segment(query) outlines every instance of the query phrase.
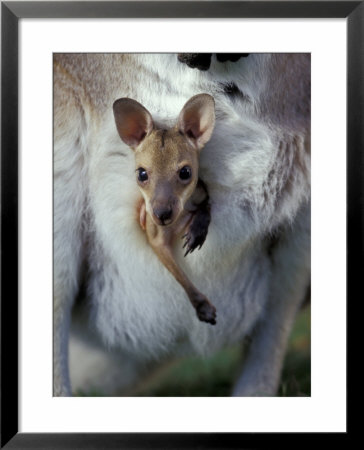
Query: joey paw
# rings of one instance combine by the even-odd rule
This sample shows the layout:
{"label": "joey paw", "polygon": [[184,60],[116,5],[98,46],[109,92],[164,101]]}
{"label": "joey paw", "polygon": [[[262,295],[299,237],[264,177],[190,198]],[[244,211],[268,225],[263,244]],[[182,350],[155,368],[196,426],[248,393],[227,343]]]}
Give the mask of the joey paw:
{"label": "joey paw", "polygon": [[196,305],[196,312],[198,317],[200,321],[206,322],[211,324],[214,325],[216,324],[216,308],[210,303],[206,300],[201,302],[197,307]]}
{"label": "joey paw", "polygon": [[200,249],[205,241],[208,232],[208,228],[210,221],[210,216],[203,214],[196,214],[192,221],[188,231],[182,238],[185,238],[185,242],[183,246],[186,250],[184,256],[186,256],[194,251],[197,247]]}

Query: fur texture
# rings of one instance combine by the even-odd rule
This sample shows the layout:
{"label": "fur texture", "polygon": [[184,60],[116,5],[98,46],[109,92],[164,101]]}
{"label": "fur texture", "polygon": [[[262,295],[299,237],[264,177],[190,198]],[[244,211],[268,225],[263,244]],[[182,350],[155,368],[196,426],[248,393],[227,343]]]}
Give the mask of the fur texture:
{"label": "fur texture", "polygon": [[[87,296],[93,326],[107,347],[126,351],[140,358],[153,359],[185,351],[206,354],[253,333],[251,350],[241,378],[236,386],[235,395],[274,395],[277,388],[288,335],[310,279],[310,56],[305,54],[252,54],[235,62],[220,63],[213,56],[209,71],[197,71],[178,61],[177,55],[55,54],[54,60],[54,395],[71,395],[68,371],[68,338],[71,309],[86,271]],[[140,102],[151,112],[156,123],[164,129],[172,126],[186,100],[202,91],[211,94],[216,102],[216,123],[214,133],[200,156],[200,173],[208,188],[211,204],[211,221],[208,237],[201,251],[183,258],[182,248],[176,249],[179,263],[194,284],[205,293],[219,311],[219,325],[211,327],[199,321],[185,299],[183,290],[158,260],[137,223],[136,206],[139,194],[135,186],[134,157],[119,137],[115,127],[112,109],[113,102],[120,97],[130,97]]]}

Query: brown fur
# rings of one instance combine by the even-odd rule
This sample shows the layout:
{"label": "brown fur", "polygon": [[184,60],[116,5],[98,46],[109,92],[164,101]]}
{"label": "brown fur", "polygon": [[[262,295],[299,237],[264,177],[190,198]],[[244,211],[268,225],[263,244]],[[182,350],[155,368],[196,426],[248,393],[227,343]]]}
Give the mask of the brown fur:
{"label": "brown fur", "polygon": [[[192,283],[177,263],[173,254],[173,245],[177,237],[186,237],[187,250],[185,256],[204,243],[210,219],[207,191],[203,184],[198,182],[199,152],[210,137],[214,126],[213,100],[209,95],[203,94],[191,98],[183,108],[177,125],[169,130],[155,128],[150,114],[141,104],[129,99],[119,99],[114,104],[114,112],[116,124],[121,139],[134,150],[137,179],[144,201],[138,202],[136,209],[140,225],[145,231],[150,245],[161,262],[171,273],[184,289],[200,320],[213,324],[216,324],[216,309],[210,302]],[[185,181],[179,177],[180,170],[185,167],[191,168],[191,177]],[[147,176],[147,180],[139,180],[138,173],[142,168]],[[167,211],[169,215],[165,220],[157,211]]]}

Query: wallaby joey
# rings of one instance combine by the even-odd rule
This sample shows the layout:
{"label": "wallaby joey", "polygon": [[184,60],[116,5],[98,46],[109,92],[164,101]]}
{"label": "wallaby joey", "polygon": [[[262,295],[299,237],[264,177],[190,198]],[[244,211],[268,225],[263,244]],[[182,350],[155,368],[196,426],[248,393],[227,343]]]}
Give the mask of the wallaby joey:
{"label": "wallaby joey", "polygon": [[216,309],[210,302],[192,283],[177,263],[173,254],[173,243],[178,236],[185,239],[186,255],[201,247],[206,238],[210,221],[210,211],[209,198],[206,186],[199,178],[199,153],[211,137],[215,122],[215,101],[209,94],[199,94],[189,99],[179,114],[177,124],[171,129],[160,129],[155,126],[151,114],[138,102],[129,98],[122,98],[114,101],[113,108],[116,126],[121,139],[134,151],[137,182],[143,198],[139,206],[140,225],[145,230],[149,243],[160,260],[183,287],[200,320],[212,324],[216,324]]}

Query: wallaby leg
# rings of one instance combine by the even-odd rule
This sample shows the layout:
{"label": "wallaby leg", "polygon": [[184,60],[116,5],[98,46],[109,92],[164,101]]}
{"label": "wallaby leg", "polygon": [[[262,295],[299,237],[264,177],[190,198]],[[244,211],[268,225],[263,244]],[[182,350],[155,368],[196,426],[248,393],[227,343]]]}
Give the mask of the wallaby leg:
{"label": "wallaby leg", "polygon": [[242,373],[236,384],[233,394],[235,396],[272,396],[277,394],[282,367],[289,336],[297,313],[301,305],[310,281],[310,272],[309,268],[310,254],[309,214],[302,214],[302,221],[297,223],[283,234],[272,255],[272,261],[273,281],[271,286],[270,295],[265,313],[254,331]]}
{"label": "wallaby leg", "polygon": [[66,302],[64,296],[56,294],[54,300],[54,330],[53,353],[53,396],[71,396],[71,390],[68,366],[68,348],[69,330],[71,311],[71,302]]}
{"label": "wallaby leg", "polygon": [[171,246],[171,240],[168,235],[169,231],[160,228],[151,223],[151,219],[147,218],[147,225],[146,229],[149,242],[155,253],[163,264],[171,273],[184,289],[186,292],[190,301],[195,308],[198,318],[202,321],[212,324],[216,324],[216,309],[202,293],[195,287],[181,268],[179,267],[174,258]]}
{"label": "wallaby leg", "polygon": [[196,310],[197,315],[200,320],[213,324],[216,324],[216,309],[202,293],[193,285],[184,272],[177,264],[174,259],[170,246],[165,244],[155,246],[151,244],[153,249],[160,260],[182,286],[188,295],[190,301]]}

